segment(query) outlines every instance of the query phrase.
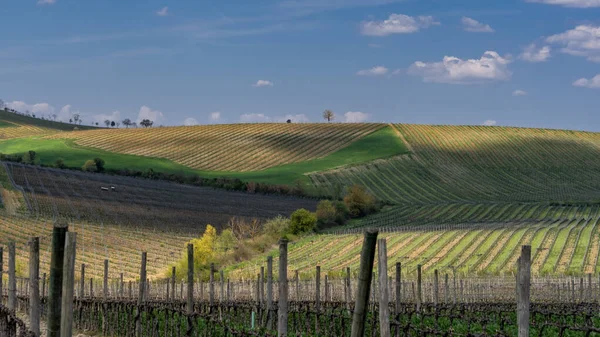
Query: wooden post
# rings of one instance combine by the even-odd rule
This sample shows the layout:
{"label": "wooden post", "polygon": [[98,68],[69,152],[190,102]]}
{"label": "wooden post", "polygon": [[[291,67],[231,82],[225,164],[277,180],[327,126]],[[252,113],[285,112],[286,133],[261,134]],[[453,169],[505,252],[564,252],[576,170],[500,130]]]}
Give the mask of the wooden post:
{"label": "wooden post", "polygon": [[142,252],[141,259],[140,277],[138,293],[138,297],[137,306],[138,304],[136,319],[136,337],[142,337],[141,314],[141,307],[144,302],[144,296],[146,288],[146,276],[147,252]]}
{"label": "wooden post", "polygon": [[176,267],[174,266],[172,267],[171,284],[171,300],[174,301],[175,301],[176,285]]}
{"label": "wooden post", "polygon": [[448,275],[446,272],[444,280],[445,292],[445,303],[448,304],[449,302],[449,284]]}
{"label": "wooden post", "polygon": [[416,308],[417,312],[421,312],[422,298],[422,267],[419,263],[419,265],[417,265],[417,289]]}
{"label": "wooden post", "polygon": [[267,327],[270,329],[273,323],[273,257],[268,255],[267,260],[267,316]]}
{"label": "wooden post", "polygon": [[316,272],[315,297],[316,307],[317,315],[320,311],[320,274],[321,270],[320,266],[316,266]]}
{"label": "wooden post", "polygon": [[0,246],[0,304],[2,304],[3,300],[3,294],[4,296],[3,289],[3,247]]}
{"label": "wooden post", "polygon": [[279,242],[280,246],[279,247],[279,284],[278,288],[279,292],[278,305],[278,337],[283,337],[287,336],[288,320],[288,285],[287,270],[288,248],[288,241],[282,238]]}
{"label": "wooden post", "polygon": [[214,263],[211,263],[210,266],[210,273],[209,296],[209,303],[212,311],[212,307],[214,306],[215,300],[214,281],[214,276],[215,268]]}
{"label": "wooden post", "polygon": [[9,255],[8,266],[8,273],[9,277],[8,284],[8,306],[9,310],[16,311],[17,299],[17,294],[16,271],[16,253],[15,242],[10,241],[8,244]]}
{"label": "wooden post", "polygon": [[30,289],[29,293],[30,297],[29,313],[30,323],[30,329],[36,336],[40,336],[40,322],[41,308],[39,286],[39,237],[35,237],[30,240],[29,269],[29,275],[30,281],[29,283]]}
{"label": "wooden post", "polygon": [[380,335],[382,337],[390,337],[389,305],[389,298],[387,280],[387,257],[386,238],[378,239],[378,274],[380,294],[379,301],[379,313]]}
{"label": "wooden post", "polygon": [[434,306],[437,307],[439,302],[439,276],[437,268],[435,271],[434,269]]}
{"label": "wooden post", "polygon": [[518,267],[518,271],[519,283],[517,284],[518,290],[517,306],[518,330],[518,337],[529,337],[530,299],[531,262],[531,246],[522,246],[521,254]]}
{"label": "wooden post", "polygon": [[351,307],[352,296],[351,295],[351,286],[350,282],[351,278],[350,267],[347,267],[346,270],[345,287],[345,296],[347,308],[349,311]]}
{"label": "wooden post", "polygon": [[259,300],[261,309],[262,307],[263,309],[265,298],[264,284],[265,282],[265,271],[264,266],[261,266],[260,270],[259,281],[259,293],[260,298]]}
{"label": "wooden post", "polygon": [[299,275],[299,271],[297,270],[295,270],[295,285],[296,297],[295,299],[296,301],[300,301],[300,296]]}
{"label": "wooden post", "polygon": [[103,288],[103,298],[106,300],[108,297],[108,277],[109,265],[109,261],[110,260],[106,259],[104,261],[104,269]]}
{"label": "wooden post", "polygon": [[325,274],[324,279],[324,302],[326,302],[330,300],[329,285],[329,281],[328,276],[329,275]]}
{"label": "wooden post", "polygon": [[90,282],[89,281],[90,285],[90,297],[94,297],[93,284],[93,279],[91,276],[89,280]]}
{"label": "wooden post", "polygon": [[50,281],[48,305],[47,326],[47,337],[59,337],[60,333],[61,317],[62,291],[65,246],[66,234],[68,230],[66,226],[57,225],[54,226],[52,238],[52,247],[50,273]]}
{"label": "wooden post", "polygon": [[[188,316],[188,326],[187,335],[191,337],[193,328],[192,324],[192,318],[191,316],[194,312],[194,291],[193,293],[194,285],[194,251],[193,244],[188,244],[188,253],[187,258],[188,262],[187,281],[187,295],[186,312]],[[212,271],[212,264],[211,266],[211,273]]]}
{"label": "wooden post", "polygon": [[120,273],[120,277],[119,292],[119,297],[120,299],[124,298],[124,274],[122,273]]}
{"label": "wooden post", "polygon": [[587,302],[592,302],[592,274],[588,274],[588,289]]}
{"label": "wooden post", "polygon": [[402,292],[401,281],[401,264],[402,263],[398,262],[395,265],[395,274],[396,282],[395,287],[396,297],[396,301],[395,306],[396,314],[399,314],[401,310],[401,299],[402,295],[401,290]]}
{"label": "wooden post", "polygon": [[220,299],[219,297],[220,302],[223,302],[224,300],[224,287],[225,283],[224,276],[224,272],[221,268],[220,273]]}
{"label": "wooden post", "polygon": [[362,337],[364,334],[369,298],[372,274],[378,231],[376,230],[367,230],[364,234],[364,238],[360,261],[360,266],[355,308],[353,313],[353,317],[351,333],[351,337]]}
{"label": "wooden post", "polygon": [[73,321],[73,303],[75,283],[76,232],[68,232],[66,235],[64,264],[63,266],[64,274],[62,288],[61,324],[60,330],[61,328],[60,337],[72,337]]}
{"label": "wooden post", "polygon": [[81,264],[80,284],[80,291],[79,295],[80,299],[83,299],[85,296],[85,264]]}
{"label": "wooden post", "polygon": [[131,279],[128,283],[128,298],[131,299],[133,298],[133,287]]}

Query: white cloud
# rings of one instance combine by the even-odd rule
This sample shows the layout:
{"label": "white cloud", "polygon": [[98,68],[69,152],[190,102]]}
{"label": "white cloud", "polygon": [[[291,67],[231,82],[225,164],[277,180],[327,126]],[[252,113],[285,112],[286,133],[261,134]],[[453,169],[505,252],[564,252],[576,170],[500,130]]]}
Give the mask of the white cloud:
{"label": "white cloud", "polygon": [[164,6],[166,7],[164,7],[156,12],[157,15],[160,16],[167,16],[168,14],[168,7]]}
{"label": "white cloud", "polygon": [[471,32],[475,32],[490,33],[494,32],[494,30],[490,25],[486,24],[484,24],[474,19],[467,17],[462,17],[461,22],[465,31]]}
{"label": "white cloud", "polygon": [[142,106],[139,111],[138,116],[136,120],[137,125],[138,124],[144,119],[148,119],[154,122],[153,126],[157,126],[165,121],[165,118],[162,112],[153,110],[150,108],[146,106]]}
{"label": "white cloud", "polygon": [[440,23],[435,21],[432,16],[423,16],[413,17],[402,14],[391,14],[387,20],[381,21],[366,21],[361,23],[361,34],[371,36],[385,36],[393,34],[403,34],[414,33],[422,29],[427,28],[433,25],[439,25]]}
{"label": "white cloud", "polygon": [[70,104],[66,104],[68,105],[63,106],[57,115],[57,120],[65,122],[67,122],[72,118],[73,114],[80,114],[79,111],[71,111],[72,107]]}
{"label": "white cloud", "polygon": [[527,92],[523,90],[518,89],[518,90],[513,91],[512,95],[515,96],[523,96],[527,95]]}
{"label": "white cloud", "polygon": [[388,73],[388,69],[386,67],[382,66],[376,66],[370,69],[361,70],[357,72],[357,75],[362,76],[377,76],[384,75]]}
{"label": "white cloud", "polygon": [[252,86],[256,87],[271,86],[275,85],[274,84],[274,83],[270,81],[266,80],[259,80]]}
{"label": "white cloud", "polygon": [[56,2],[56,0],[38,0],[37,4],[40,5],[48,5],[55,4]]}
{"label": "white cloud", "polygon": [[566,7],[574,7],[583,8],[596,7],[600,7],[600,0],[525,0],[528,2],[542,3],[546,4],[555,5],[560,5]]}
{"label": "white cloud", "polygon": [[582,78],[581,78],[573,82],[573,86],[591,88],[600,89],[600,74],[599,74],[590,79]]}
{"label": "white cloud", "polygon": [[[100,126],[105,127],[106,125],[104,124],[105,120],[113,121],[116,123],[120,123],[121,121],[121,115],[120,111],[113,111],[112,113],[108,114],[98,114],[91,116],[91,120],[93,124],[97,122],[99,127]],[[89,122],[85,120],[84,119],[84,123],[86,124]]]}
{"label": "white cloud", "polygon": [[15,101],[11,102],[4,103],[8,108],[13,109],[19,112],[24,113],[28,111],[35,114],[51,114],[55,111],[54,107],[47,103],[38,103],[31,105],[26,103],[22,101]]}
{"label": "white cloud", "polygon": [[240,122],[246,123],[265,122],[270,122],[271,118],[261,113],[251,113],[249,114],[244,114],[240,116]]}
{"label": "white cloud", "polygon": [[184,121],[184,125],[187,126],[192,126],[197,125],[199,124],[197,120],[194,118],[189,117],[191,118],[186,118]]}
{"label": "white cloud", "polygon": [[367,121],[370,116],[370,114],[361,112],[355,112],[349,111],[344,114],[344,122],[349,123],[361,123]]}
{"label": "white cloud", "polygon": [[551,54],[551,46],[544,46],[539,48],[533,43],[524,48],[523,54],[518,55],[520,59],[530,62],[543,62],[550,58]]}
{"label": "white cloud", "polygon": [[549,43],[559,44],[565,46],[560,50],[563,52],[571,55],[585,57],[590,61],[596,62],[600,62],[600,26],[581,25],[562,33],[550,36],[545,40]]}
{"label": "white cloud", "polygon": [[210,115],[210,117],[211,121],[215,122],[220,120],[221,116],[221,112],[212,112]]}
{"label": "white cloud", "polygon": [[424,82],[448,83],[453,84],[461,84],[476,83],[488,81],[506,80],[511,77],[511,73],[508,69],[508,64],[512,61],[507,57],[501,57],[496,51],[486,51],[480,59],[473,59],[463,60],[459,58],[451,56],[445,56],[441,62],[435,62],[429,63],[418,61],[409,67],[409,73],[423,77]]}
{"label": "white cloud", "polygon": [[497,125],[497,122],[494,120],[486,120],[486,121],[482,123],[482,125],[487,126],[493,126]]}
{"label": "white cloud", "polygon": [[304,114],[298,114],[294,115],[288,114],[288,115],[277,117],[274,118],[274,121],[279,122],[285,122],[289,119],[290,120],[294,123],[307,123],[309,122],[309,118]]}

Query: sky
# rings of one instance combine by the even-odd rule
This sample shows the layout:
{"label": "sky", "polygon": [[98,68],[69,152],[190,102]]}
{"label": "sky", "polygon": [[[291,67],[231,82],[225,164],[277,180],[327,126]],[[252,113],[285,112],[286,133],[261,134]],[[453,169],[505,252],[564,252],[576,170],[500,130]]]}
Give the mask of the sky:
{"label": "sky", "polygon": [[521,126],[600,131],[600,0],[505,0],[501,1],[395,0],[233,0],[209,1],[157,0],[1,0],[2,28],[0,32],[0,99],[11,108],[65,121],[78,112],[84,124],[129,118],[135,122],[148,117],[158,125],[183,125],[249,122],[323,122],[322,113],[326,108],[335,112],[337,122],[379,122]]}

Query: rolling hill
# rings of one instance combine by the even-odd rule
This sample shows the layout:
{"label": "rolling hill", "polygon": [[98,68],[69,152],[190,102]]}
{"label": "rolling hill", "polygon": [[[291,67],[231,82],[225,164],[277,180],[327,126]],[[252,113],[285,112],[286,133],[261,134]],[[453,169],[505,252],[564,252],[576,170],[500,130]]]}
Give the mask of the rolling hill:
{"label": "rolling hill", "polygon": [[[194,173],[207,178],[233,177],[248,181],[282,184],[300,184],[316,197],[338,197],[345,188],[354,184],[362,185],[388,205],[379,213],[328,231],[327,235],[309,236],[290,247],[291,267],[306,272],[320,262],[327,273],[337,274],[344,266],[357,267],[357,234],[366,227],[379,227],[387,233],[390,261],[401,261],[411,268],[419,262],[426,271],[451,268],[464,273],[493,274],[513,272],[518,245],[529,243],[534,247],[534,274],[579,274],[598,271],[600,202],[600,133],[574,131],[502,127],[387,124],[245,124],[135,129],[60,130],[51,128],[22,132],[19,138],[0,140],[0,152],[14,155],[34,149],[43,164],[51,164],[61,157],[68,166],[79,167],[87,160],[96,157],[105,159],[107,168],[151,169],[173,173]],[[287,214],[299,207],[314,209],[317,200],[217,192],[136,179],[35,168],[7,163],[5,184],[9,183],[22,202],[18,214],[23,219],[65,219],[76,226],[80,223],[110,226],[112,231],[135,229],[146,234],[157,228],[188,237],[196,235],[207,222],[223,226],[231,216],[265,218],[278,214]],[[253,276],[264,255],[229,268],[231,275]],[[124,187],[122,194],[99,194],[99,185],[117,183]],[[11,128],[15,121],[0,118],[0,132]]]}

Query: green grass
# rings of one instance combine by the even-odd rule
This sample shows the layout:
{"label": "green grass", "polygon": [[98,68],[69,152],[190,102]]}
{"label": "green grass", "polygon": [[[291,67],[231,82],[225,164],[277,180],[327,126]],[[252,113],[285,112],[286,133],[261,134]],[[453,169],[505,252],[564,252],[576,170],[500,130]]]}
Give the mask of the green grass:
{"label": "green grass", "polygon": [[0,120],[0,128],[10,128],[17,127],[19,126],[12,123],[2,120]]}
{"label": "green grass", "polygon": [[68,167],[82,167],[86,160],[99,157],[105,160],[107,169],[119,169],[146,170],[151,168],[155,171],[170,173],[181,173],[190,174],[194,173],[206,178],[221,177],[236,177],[246,181],[262,182],[276,184],[290,184],[299,180],[308,185],[309,179],[303,174],[311,172],[333,169],[339,166],[357,164],[380,158],[384,158],[400,154],[406,153],[407,149],[391,128],[388,126],[367,136],[332,154],[323,158],[292,164],[284,165],[261,171],[240,173],[234,172],[204,171],[195,170],[166,159],[120,154],[92,148],[82,147],[75,144],[73,140],[45,139],[35,137],[5,140],[0,142],[0,152],[7,154],[21,154],[31,150],[35,150],[42,164],[53,165],[60,157]]}

